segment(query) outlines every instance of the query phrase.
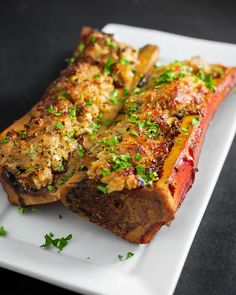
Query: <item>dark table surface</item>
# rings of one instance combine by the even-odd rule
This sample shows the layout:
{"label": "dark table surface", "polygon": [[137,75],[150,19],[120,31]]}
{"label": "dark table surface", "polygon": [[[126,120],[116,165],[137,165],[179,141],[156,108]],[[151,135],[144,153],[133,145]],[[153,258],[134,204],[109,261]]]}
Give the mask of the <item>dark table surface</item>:
{"label": "dark table surface", "polygon": [[[1,130],[8,126],[11,122],[25,113],[40,97],[50,81],[56,78],[60,69],[65,66],[64,60],[71,52],[78,40],[81,27],[85,25],[101,28],[109,22],[113,22],[146,27],[196,37],[228,42],[236,43],[236,2],[220,0],[199,2],[200,1],[162,1],[135,0],[131,1],[119,0],[113,1],[109,0],[97,1],[88,0],[84,1],[73,0],[57,1],[8,1],[1,2],[0,15],[0,97],[1,106],[0,125]],[[206,294],[223,295],[236,294],[236,150],[236,139],[234,141],[199,229],[193,243],[177,286],[174,295],[187,294]],[[37,280],[0,268],[0,294],[9,294],[22,291],[26,294],[37,291],[42,294],[46,292],[60,294],[73,294],[73,293]]]}

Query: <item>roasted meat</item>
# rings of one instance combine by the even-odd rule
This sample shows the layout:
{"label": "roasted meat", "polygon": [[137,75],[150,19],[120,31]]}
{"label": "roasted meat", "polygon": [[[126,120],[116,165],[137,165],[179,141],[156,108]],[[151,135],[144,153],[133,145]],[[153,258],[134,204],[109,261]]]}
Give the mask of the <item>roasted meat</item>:
{"label": "roasted meat", "polygon": [[193,58],[192,60],[180,62],[176,61],[164,66],[155,68],[146,83],[142,86],[133,90],[126,100],[120,113],[106,131],[98,133],[97,142],[81,160],[81,165],[85,165],[87,170],[82,179],[76,186],[64,192],[61,197],[66,207],[77,214],[109,230],[131,242],[138,243],[148,243],[163,224],[169,224],[173,220],[176,211],[193,182],[199,153],[207,126],[218,105],[236,83],[236,68],[229,68],[219,65],[210,65],[204,62],[199,58]]}
{"label": "roasted meat", "polygon": [[156,61],[158,50],[156,46],[148,45],[139,51],[130,46],[117,42],[112,35],[102,33],[85,27],[80,35],[82,39],[69,62],[69,66],[62,72],[57,80],[50,85],[43,97],[26,115],[2,132],[0,144],[0,173],[1,181],[8,195],[10,202],[17,204],[27,205],[47,203],[60,199],[60,192],[77,169],[76,162],[89,150],[96,138],[98,131],[106,128],[118,113],[129,90],[142,78],[146,76]]}

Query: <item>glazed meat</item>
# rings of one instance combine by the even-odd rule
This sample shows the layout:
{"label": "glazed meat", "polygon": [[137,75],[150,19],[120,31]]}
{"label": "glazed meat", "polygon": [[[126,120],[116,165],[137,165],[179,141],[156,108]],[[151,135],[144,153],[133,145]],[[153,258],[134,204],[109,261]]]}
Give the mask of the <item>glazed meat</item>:
{"label": "glazed meat", "polygon": [[2,133],[0,145],[0,166],[2,182],[12,203],[26,205],[50,202],[57,200],[60,196],[58,188],[62,188],[74,172],[73,164],[83,156],[93,143],[99,130],[104,129],[114,118],[122,106],[125,97],[136,81],[140,80],[140,75],[145,76],[157,59],[157,47],[149,45],[138,51],[132,47],[118,42],[111,35],[102,33],[88,28],[83,28],[81,36],[82,40],[75,51],[74,55],[69,61],[69,66],[61,73],[59,78],[50,85],[40,102],[25,116]]}
{"label": "glazed meat", "polygon": [[218,104],[236,83],[236,68],[229,68],[219,65],[210,65],[197,58],[181,62],[176,61],[165,66],[155,68],[148,80],[144,85],[133,90],[126,100],[120,113],[106,131],[98,134],[96,143],[81,160],[81,164],[86,165],[87,171],[77,186],[67,190],[61,196],[63,202],[70,210],[95,223],[134,243],[148,243],[161,226],[170,223],[173,219],[177,209],[193,182],[200,148],[208,124]]}

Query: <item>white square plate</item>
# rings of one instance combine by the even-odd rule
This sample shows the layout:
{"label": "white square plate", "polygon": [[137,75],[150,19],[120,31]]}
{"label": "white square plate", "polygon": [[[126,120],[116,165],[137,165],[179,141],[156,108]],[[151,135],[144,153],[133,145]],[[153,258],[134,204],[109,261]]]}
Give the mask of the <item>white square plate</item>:
{"label": "white square plate", "polygon": [[[109,232],[81,219],[65,209],[61,204],[55,204],[39,207],[35,213],[28,211],[23,215],[19,214],[16,208],[9,205],[4,192],[0,186],[0,226],[3,225],[8,231],[8,235],[0,240],[0,266],[85,294],[119,295],[124,294],[147,295],[169,295],[173,293],[182,268],[194,237],[211,195],[234,136],[236,128],[236,94],[230,94],[220,107],[208,131],[199,162],[199,171],[193,186],[170,228],[163,227],[150,244],[146,246],[135,246],[117,237]],[[185,59],[192,56],[201,55],[210,62],[218,62],[227,65],[234,65],[236,55],[236,45],[202,40],[151,30],[115,24],[108,24],[103,31],[115,34],[116,38],[129,44],[140,47],[148,43],[158,44],[161,49],[161,61],[166,62],[177,59]],[[53,232],[57,236],[64,236],[72,232],[73,239],[61,254],[53,250],[45,250],[39,247],[44,242],[44,233]],[[122,262],[118,261],[118,254],[125,255],[129,250],[136,254],[129,260]],[[63,215],[63,219],[59,219],[58,214]]]}

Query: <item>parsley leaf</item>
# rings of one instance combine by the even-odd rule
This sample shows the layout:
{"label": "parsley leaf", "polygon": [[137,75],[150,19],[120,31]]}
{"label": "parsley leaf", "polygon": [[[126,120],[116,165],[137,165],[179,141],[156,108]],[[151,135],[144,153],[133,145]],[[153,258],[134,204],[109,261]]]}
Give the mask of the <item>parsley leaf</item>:
{"label": "parsley leaf", "polygon": [[137,153],[135,156],[135,160],[139,161],[139,159],[140,161],[142,157],[140,153]]}
{"label": "parsley leaf", "polygon": [[109,175],[111,172],[109,168],[104,168],[102,173],[103,175],[104,176]]}
{"label": "parsley leaf", "polygon": [[131,167],[132,165],[130,161],[131,161],[131,156],[128,154],[123,154],[125,155],[113,156],[113,163],[112,168],[116,171],[121,170],[128,167]]}
{"label": "parsley leaf", "polygon": [[112,59],[109,58],[106,63],[104,68],[104,72],[109,75],[111,74],[111,70],[113,63],[114,63]]}
{"label": "parsley leaf", "polygon": [[98,190],[104,193],[104,194],[108,192],[108,188],[106,186],[98,185],[97,188]]}
{"label": "parsley leaf", "polygon": [[74,108],[69,109],[69,112],[68,110],[71,119],[77,118],[76,117],[77,104],[76,104],[72,107]]}
{"label": "parsley leaf", "polygon": [[10,140],[10,138],[8,136],[0,140],[1,143],[5,143],[4,144],[9,142]]}
{"label": "parsley leaf", "polygon": [[105,139],[101,140],[101,144],[102,143],[108,146],[112,146],[118,144],[119,142],[119,140],[117,136],[112,137],[114,138],[109,139]]}
{"label": "parsley leaf", "polygon": [[55,188],[53,187],[55,186],[49,185],[48,184],[47,189],[51,192],[53,192]]}
{"label": "parsley leaf", "polygon": [[7,235],[7,231],[2,225],[0,228],[0,236],[6,236]]}
{"label": "parsley leaf", "polygon": [[199,123],[200,122],[200,118],[198,117],[196,117],[192,119],[192,125],[195,125]]}
{"label": "parsley leaf", "polygon": [[130,133],[131,136],[139,137],[139,135],[135,130],[131,130]]}
{"label": "parsley leaf", "polygon": [[58,252],[61,252],[68,243],[72,238],[72,234],[70,234],[66,237],[58,238],[54,239],[54,234],[50,232],[51,233],[47,234],[44,236],[45,240],[44,245],[43,243],[40,247],[48,248],[53,246],[58,249]]}
{"label": "parsley leaf", "polygon": [[59,123],[55,126],[59,129],[63,129],[64,127],[65,126],[61,123]]}
{"label": "parsley leaf", "polygon": [[134,253],[129,251],[129,253],[128,251],[125,258],[124,256],[119,254],[118,257],[118,258],[120,261],[124,261],[134,256]]}

